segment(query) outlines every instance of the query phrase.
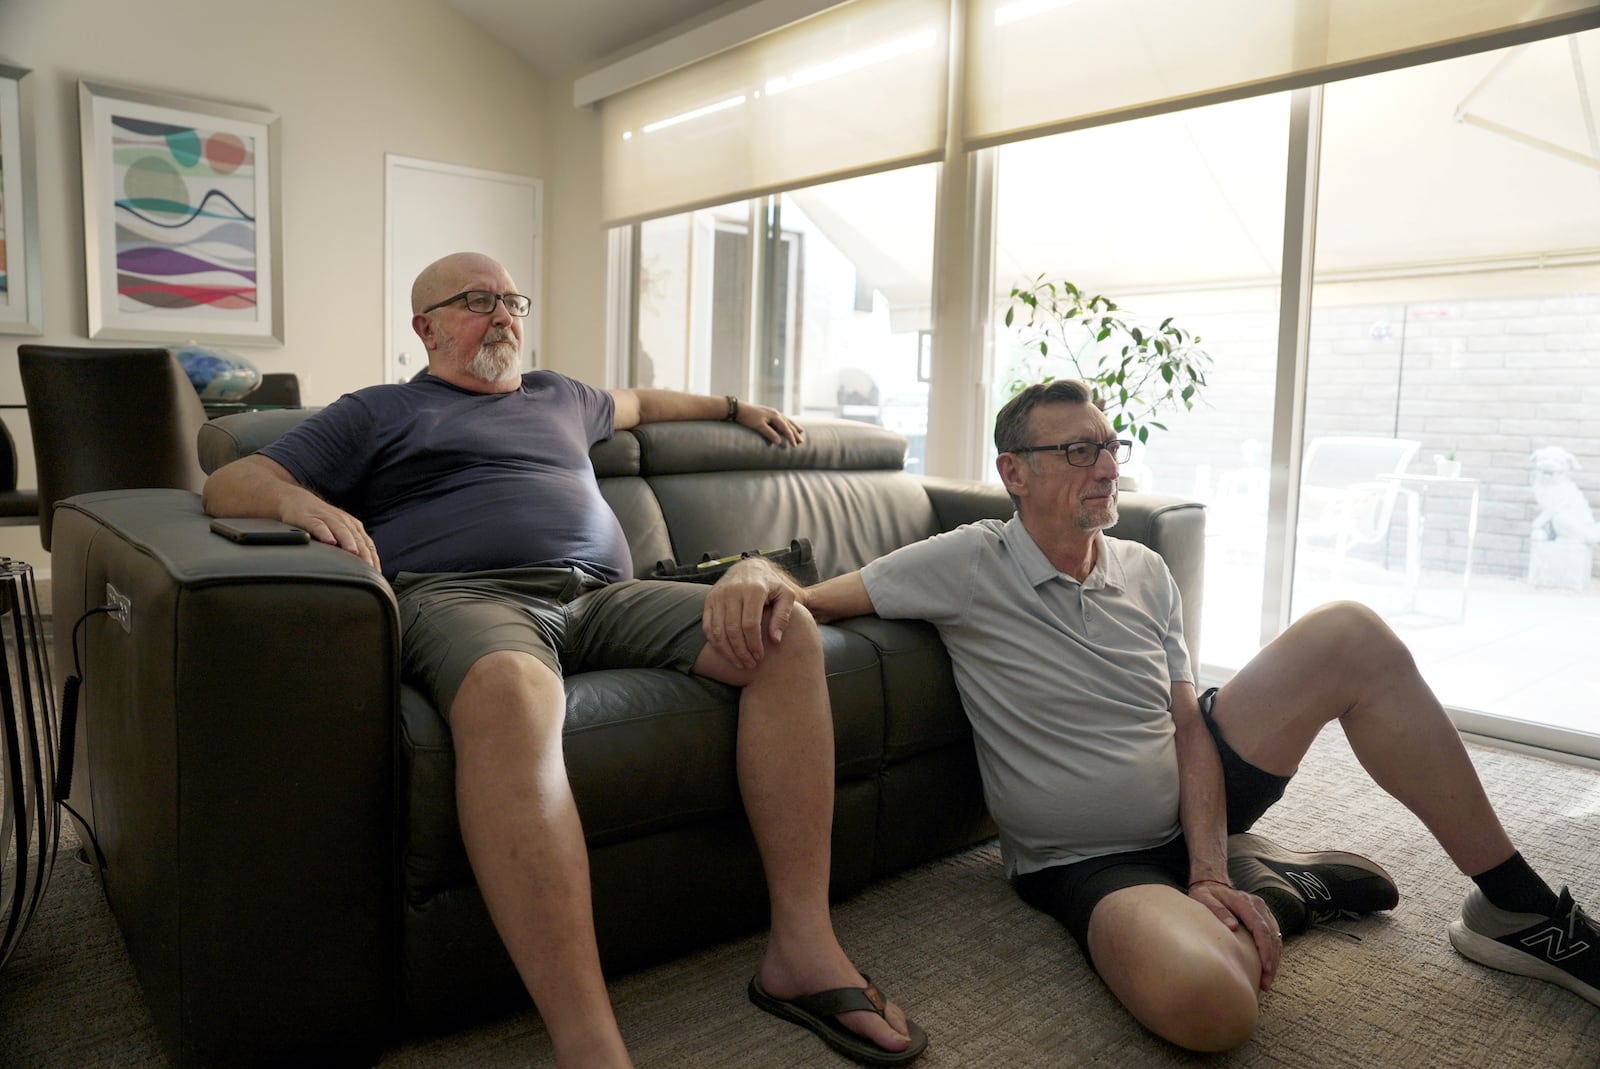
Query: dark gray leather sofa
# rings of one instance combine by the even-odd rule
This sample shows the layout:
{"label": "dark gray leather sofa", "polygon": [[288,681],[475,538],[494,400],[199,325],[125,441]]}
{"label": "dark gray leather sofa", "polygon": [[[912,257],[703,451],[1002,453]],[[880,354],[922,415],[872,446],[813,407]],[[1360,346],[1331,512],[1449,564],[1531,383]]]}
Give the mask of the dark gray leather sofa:
{"label": "dark gray leather sofa", "polygon": [[[398,679],[396,607],[385,581],[351,556],[328,546],[240,546],[211,534],[195,494],[176,490],[123,490],[79,496],[58,506],[52,561],[58,664],[72,664],[68,635],[80,613],[106,602],[108,583],[131,602],[127,623],[97,615],[82,626],[83,716],[74,802],[91,820],[107,860],[101,877],[164,1043],[178,1065],[370,1064],[400,1030],[443,1028],[527,1002],[482,906],[457,832],[449,728],[423,697]],[[663,670],[593,671],[568,679],[567,764],[589,843],[599,944],[612,971],[678,954],[765,924],[765,887],[734,779],[735,691]],[[657,424],[621,434],[591,452],[604,495],[623,523],[639,575],[667,556],[684,561],[811,538],[823,578],[847,571],[901,545],[978,518],[1011,514],[1001,489],[903,473],[904,441],[875,426],[840,421],[810,423],[805,447],[772,448],[742,428],[722,423]],[[836,733],[837,783],[832,879],[835,896],[990,835],[967,727],[943,650],[930,626],[865,618],[823,628]],[[1166,557],[1185,595],[1187,633],[1198,648],[1204,510],[1190,501],[1125,494],[1117,534],[1146,542]],[[224,417],[200,431],[202,462],[208,471],[273,439],[304,413],[266,412]]]}

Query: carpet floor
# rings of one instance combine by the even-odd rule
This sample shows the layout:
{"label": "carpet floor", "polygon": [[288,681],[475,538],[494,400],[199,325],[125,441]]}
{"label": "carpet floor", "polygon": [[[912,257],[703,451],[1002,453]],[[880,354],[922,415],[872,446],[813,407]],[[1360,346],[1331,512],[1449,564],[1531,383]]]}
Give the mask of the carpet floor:
{"label": "carpet floor", "polygon": [[[836,924],[845,947],[930,1034],[922,1069],[1205,1066],[1220,1069],[1422,1069],[1426,1067],[1600,1067],[1600,1008],[1551,985],[1486,969],[1455,955],[1444,934],[1469,886],[1412,816],[1373,786],[1337,732],[1328,732],[1315,746],[1286,797],[1255,829],[1292,849],[1344,848],[1372,856],[1390,870],[1402,890],[1397,910],[1290,940],[1278,983],[1264,998],[1256,1037],[1234,1052],[1209,1056],[1186,1055],[1145,1032],[1114,1002],[1058,925],[1020,903],[1002,876],[993,842],[883,881],[835,908]],[[34,926],[0,977],[0,1065],[40,1069],[166,1065],[114,923],[91,871],[64,852]],[[660,966],[612,978],[610,987],[622,1029],[640,1068],[751,1069],[848,1065],[806,1034],[749,1006],[743,988],[760,954],[762,938],[753,935]],[[1600,772],[1474,745],[1472,756],[1514,841],[1553,885],[1570,882],[1579,901],[1600,912]],[[550,1066],[549,1039],[532,1009],[453,1034],[404,1040],[384,1055],[382,1068]]]}

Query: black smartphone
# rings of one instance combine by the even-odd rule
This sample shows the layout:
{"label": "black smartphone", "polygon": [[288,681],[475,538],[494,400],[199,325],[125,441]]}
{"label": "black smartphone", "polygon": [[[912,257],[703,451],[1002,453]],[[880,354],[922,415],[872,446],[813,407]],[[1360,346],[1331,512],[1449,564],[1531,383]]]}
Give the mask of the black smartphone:
{"label": "black smartphone", "polygon": [[309,543],[310,537],[307,531],[276,520],[261,518],[218,518],[211,521],[210,528],[213,532],[241,544],[250,545],[281,545]]}

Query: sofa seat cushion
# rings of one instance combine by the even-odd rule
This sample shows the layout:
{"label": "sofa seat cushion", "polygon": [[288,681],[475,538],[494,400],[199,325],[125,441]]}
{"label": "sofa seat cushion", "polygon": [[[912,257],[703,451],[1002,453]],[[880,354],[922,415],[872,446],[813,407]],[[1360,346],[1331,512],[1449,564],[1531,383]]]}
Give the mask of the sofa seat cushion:
{"label": "sofa seat cushion", "polygon": [[[585,672],[568,676],[563,755],[590,849],[743,812],[735,771],[737,689],[665,669],[628,669]],[[455,803],[453,751],[447,724],[418,690],[402,687],[400,735],[403,819],[403,865],[407,896],[413,900],[439,890],[473,881],[460,834]],[[884,728],[877,650],[860,636],[834,627],[821,628],[835,726],[836,774],[840,781],[870,777],[882,763]]]}

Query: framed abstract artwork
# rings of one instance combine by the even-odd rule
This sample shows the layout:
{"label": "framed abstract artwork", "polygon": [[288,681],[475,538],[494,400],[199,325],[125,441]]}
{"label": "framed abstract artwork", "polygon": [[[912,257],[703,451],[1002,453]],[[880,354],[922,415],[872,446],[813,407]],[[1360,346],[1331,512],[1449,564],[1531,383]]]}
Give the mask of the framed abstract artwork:
{"label": "framed abstract artwork", "polygon": [[79,82],[89,337],[148,342],[283,343],[282,272],[278,116],[263,111],[168,95]]}
{"label": "framed abstract artwork", "polygon": [[37,205],[35,196],[30,115],[24,83],[28,70],[0,64],[0,333],[37,335],[43,331]]}

